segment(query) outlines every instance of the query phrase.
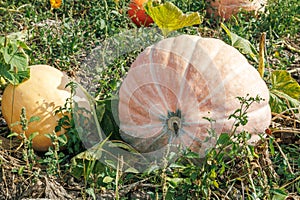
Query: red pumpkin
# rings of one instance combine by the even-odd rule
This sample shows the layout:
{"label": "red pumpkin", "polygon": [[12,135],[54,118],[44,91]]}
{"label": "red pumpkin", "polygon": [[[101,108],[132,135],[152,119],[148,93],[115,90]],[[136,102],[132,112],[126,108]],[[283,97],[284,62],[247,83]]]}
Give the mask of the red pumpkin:
{"label": "red pumpkin", "polygon": [[[238,130],[245,129],[253,134],[250,142],[254,142],[259,138],[257,133],[263,133],[270,123],[271,114],[268,102],[269,92],[267,87],[255,68],[248,63],[246,58],[234,48],[217,39],[186,35],[165,39],[145,49],[135,60],[121,86],[119,93],[119,113],[121,136],[130,144],[142,152],[150,152],[161,151],[169,145],[187,147],[203,156],[206,150],[214,145],[216,138],[208,134],[208,129],[213,128],[218,134],[231,131],[234,121],[227,118],[237,109],[241,106],[236,97],[244,97],[248,94],[253,97],[259,96],[265,100],[252,105],[248,111],[249,122]],[[204,118],[210,118],[216,121],[212,122]]]}
{"label": "red pumpkin", "polygon": [[129,7],[128,14],[131,19],[138,27],[143,26],[148,27],[146,26],[150,26],[149,25],[154,23],[153,19],[149,16],[147,14],[143,6],[143,4],[147,2],[149,0],[133,0],[129,5]]}
{"label": "red pumpkin", "polygon": [[223,18],[228,19],[233,15],[237,14],[241,9],[248,11],[256,11],[254,12],[260,11],[264,11],[264,8],[267,2],[267,0],[208,0],[208,8],[207,10],[209,14],[214,14],[215,16],[219,16]]}

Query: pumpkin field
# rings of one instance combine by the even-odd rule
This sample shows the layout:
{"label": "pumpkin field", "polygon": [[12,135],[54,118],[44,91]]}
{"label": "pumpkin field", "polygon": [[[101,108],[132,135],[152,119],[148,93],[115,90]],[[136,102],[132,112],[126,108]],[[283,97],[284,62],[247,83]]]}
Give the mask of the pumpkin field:
{"label": "pumpkin field", "polygon": [[0,200],[39,199],[76,199],[81,200],[112,199],[123,200],[128,199],[183,200],[187,199],[264,200],[300,200],[300,5],[298,0],[85,0],[0,0]]}

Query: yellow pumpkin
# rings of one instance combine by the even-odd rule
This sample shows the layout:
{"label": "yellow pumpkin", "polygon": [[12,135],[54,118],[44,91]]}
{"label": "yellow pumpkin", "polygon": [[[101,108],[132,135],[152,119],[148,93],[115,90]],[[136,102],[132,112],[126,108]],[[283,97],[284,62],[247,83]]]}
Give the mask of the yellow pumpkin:
{"label": "yellow pumpkin", "polygon": [[[38,151],[47,151],[52,144],[51,141],[45,134],[53,133],[58,121],[61,116],[55,115],[55,111],[60,107],[64,106],[66,99],[70,97],[70,90],[65,88],[66,84],[71,80],[66,74],[50,66],[44,65],[35,65],[30,67],[30,78],[17,86],[9,85],[5,88],[2,99],[2,113],[11,130],[20,134],[24,132],[28,138],[34,131],[39,133],[33,140],[33,148]],[[11,125],[14,123],[20,121],[21,110],[24,106],[27,119],[34,116],[40,118],[40,120],[32,122],[28,124],[28,129],[23,131],[21,125]],[[62,130],[56,134],[59,135],[63,134],[66,130]],[[81,93],[82,102],[84,98]]]}
{"label": "yellow pumpkin", "polygon": [[[171,145],[189,148],[203,156],[206,150],[215,144],[215,138],[208,134],[208,129],[213,128],[218,135],[224,132],[230,132],[234,121],[228,118],[236,109],[240,108],[240,103],[236,97],[244,97],[248,94],[253,97],[259,96],[265,100],[252,105],[248,111],[248,123],[244,126],[239,128],[239,131],[246,130],[252,133],[252,139],[248,142],[256,142],[259,138],[258,133],[262,133],[270,125],[271,113],[268,102],[269,92],[267,87],[255,68],[248,63],[246,58],[234,48],[217,39],[188,35],[179,36],[165,39],[145,49],[135,60],[121,86],[119,93],[119,115],[121,134],[123,139],[140,151],[146,153],[160,151]],[[211,122],[205,118],[210,118],[215,121]]]}
{"label": "yellow pumpkin", "polygon": [[254,12],[260,11],[264,11],[264,8],[267,2],[267,0],[208,0],[208,6],[207,10],[209,14],[214,14],[215,16],[219,16],[223,18],[228,19],[233,15],[237,14],[241,9],[248,11],[256,11]]}

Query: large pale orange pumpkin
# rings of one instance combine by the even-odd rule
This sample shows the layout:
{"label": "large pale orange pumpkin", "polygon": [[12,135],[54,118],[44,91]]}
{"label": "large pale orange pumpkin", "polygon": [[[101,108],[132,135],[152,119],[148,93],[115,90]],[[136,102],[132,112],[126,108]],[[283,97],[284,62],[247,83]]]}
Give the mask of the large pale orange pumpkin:
{"label": "large pale orange pumpkin", "polygon": [[233,15],[238,13],[241,9],[248,11],[264,11],[264,8],[267,2],[267,0],[208,0],[208,10],[207,8],[208,13],[213,14],[216,16],[219,16],[223,18],[228,19]]}
{"label": "large pale orange pumpkin", "polygon": [[[33,140],[33,148],[38,151],[47,151],[52,144],[50,139],[44,135],[53,132],[58,124],[57,121],[62,117],[58,115],[55,115],[55,111],[66,103],[66,99],[70,97],[70,90],[64,86],[72,80],[64,73],[50,66],[44,65],[35,65],[30,67],[30,79],[29,79],[17,86],[9,85],[5,88],[2,99],[2,113],[11,130],[18,133],[24,133],[28,137],[35,132],[39,133]],[[39,117],[40,121],[35,121],[28,124],[28,129],[24,131],[20,125],[11,125],[14,123],[20,121],[20,115],[23,107],[25,107],[27,118],[34,117]],[[82,92],[78,91],[77,95],[74,97],[78,103],[84,103],[87,105],[85,97]],[[59,135],[63,134],[66,131],[62,130],[56,134]]]}
{"label": "large pale orange pumpkin", "polygon": [[[248,111],[248,123],[244,126],[239,128],[239,131],[246,130],[252,133],[250,143],[258,141],[258,133],[262,133],[269,126],[271,115],[270,108],[268,103],[269,95],[268,89],[265,83],[261,78],[255,68],[248,63],[246,58],[234,48],[217,39],[186,35],[165,39],[145,49],[135,60],[121,86],[119,93],[119,113],[121,136],[130,144],[142,152],[153,152],[160,151],[169,145],[187,147],[203,156],[206,150],[215,144],[215,137],[207,133],[210,128],[214,129],[217,135],[223,132],[230,132],[234,121],[227,118],[237,109],[241,107],[237,97],[259,96],[265,100],[252,105]],[[211,122],[205,118],[216,120]]]}

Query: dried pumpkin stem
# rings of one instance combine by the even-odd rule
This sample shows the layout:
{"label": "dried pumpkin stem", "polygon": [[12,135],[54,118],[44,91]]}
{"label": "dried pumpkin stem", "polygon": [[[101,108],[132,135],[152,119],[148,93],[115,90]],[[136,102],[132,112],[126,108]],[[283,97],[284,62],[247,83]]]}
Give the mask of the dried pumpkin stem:
{"label": "dried pumpkin stem", "polygon": [[169,118],[168,121],[168,128],[174,132],[176,136],[178,133],[178,131],[181,127],[181,120],[180,118],[176,116],[173,116]]}

